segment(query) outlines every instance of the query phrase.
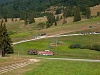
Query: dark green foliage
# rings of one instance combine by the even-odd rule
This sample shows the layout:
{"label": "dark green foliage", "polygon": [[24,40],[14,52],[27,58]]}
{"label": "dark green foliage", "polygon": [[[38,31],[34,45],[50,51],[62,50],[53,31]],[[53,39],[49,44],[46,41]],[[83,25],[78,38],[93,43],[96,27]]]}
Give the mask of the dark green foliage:
{"label": "dark green foliage", "polygon": [[100,12],[98,10],[97,15],[98,16],[100,16]]}
{"label": "dark green foliage", "polygon": [[[4,18],[6,15],[8,19],[9,17],[12,18],[12,17],[15,18],[19,17],[17,18],[21,17],[21,19],[23,19],[21,15],[22,15],[22,11],[28,10],[27,13],[30,11],[32,11],[39,12],[44,11],[51,6],[57,6],[61,7],[56,10],[56,14],[60,14],[62,9],[61,5],[62,6],[72,7],[77,6],[78,6],[82,11],[81,7],[82,9],[82,6],[90,6],[88,7],[93,6],[100,4],[100,0],[2,0],[4,1],[0,1],[0,15]],[[70,11],[71,15],[72,13],[71,12],[73,11]],[[40,16],[39,14],[38,16]]]}
{"label": "dark green foliage", "polygon": [[78,7],[75,7],[74,10],[74,21],[72,22],[76,22],[81,20],[80,11]]}
{"label": "dark green foliage", "polygon": [[24,15],[24,19],[25,25],[28,25],[28,13],[25,13]]}
{"label": "dark green foliage", "polygon": [[56,14],[61,14],[62,8],[60,7],[56,10]]}
{"label": "dark green foliage", "polygon": [[44,28],[45,27],[45,23],[39,23],[37,26],[38,29],[40,30]]}
{"label": "dark green foliage", "polygon": [[87,19],[90,19],[91,17],[91,11],[89,7],[86,7],[86,15]]}
{"label": "dark green foliage", "polygon": [[16,31],[8,31],[8,35],[18,34],[17,33]]}
{"label": "dark green foliage", "polygon": [[49,28],[51,26],[49,22],[47,20],[46,24],[46,28]]}
{"label": "dark green foliage", "polygon": [[25,19],[24,20],[25,25],[28,25],[28,21],[27,18]]}
{"label": "dark green foliage", "polygon": [[47,21],[48,19],[46,26],[47,24],[47,28],[48,28],[53,25],[54,22],[56,27],[56,25],[57,25],[55,17],[53,14],[54,13],[48,13],[47,17]]}
{"label": "dark green foliage", "polygon": [[33,13],[30,13],[29,16],[29,24],[34,23],[35,22]]}
{"label": "dark green foliage", "polygon": [[25,14],[23,10],[21,13],[20,11],[20,20],[24,20],[24,16]]}
{"label": "dark green foliage", "polygon": [[79,44],[71,44],[69,47],[69,48],[74,49],[75,48],[86,49],[93,50],[100,51],[100,45],[96,44],[91,46],[92,45],[86,45],[82,46]]}
{"label": "dark green foliage", "polygon": [[[63,6],[72,7],[76,6],[80,7],[81,10],[82,6],[86,6],[86,5],[90,7],[90,6],[94,6],[100,4],[100,0],[3,0],[1,1],[0,2],[0,15],[2,15],[3,19],[6,14],[8,18],[9,16],[11,18],[12,17],[11,13],[13,12],[13,18],[15,18],[19,17],[22,12],[22,11],[27,10],[33,11],[37,11],[40,12],[45,10],[51,6],[57,6],[61,7],[56,10],[56,14],[62,13],[61,12],[62,7],[59,6]],[[29,11],[26,12],[28,13]]]}
{"label": "dark green foliage", "polygon": [[12,42],[8,34],[7,35],[7,30],[5,24],[2,25],[2,22],[0,25],[0,50],[2,50],[2,57],[4,57],[6,53],[8,54],[9,53],[13,53],[13,49],[11,45]]}
{"label": "dark green foliage", "polygon": [[63,15],[63,24],[67,23],[67,21],[65,20],[68,16],[69,18],[69,13],[67,8],[64,8]]}
{"label": "dark green foliage", "polygon": [[81,48],[81,45],[79,44],[72,44],[68,47],[72,49],[77,48]]}
{"label": "dark green foliage", "polygon": [[85,45],[80,47],[82,48],[80,49],[91,49],[91,46],[89,45]]}
{"label": "dark green foliage", "polygon": [[95,50],[100,51],[100,45],[95,44],[95,45],[92,46],[91,50]]}
{"label": "dark green foliage", "polygon": [[69,9],[65,8],[63,12],[63,17],[67,18],[68,17],[70,16],[70,12]]}

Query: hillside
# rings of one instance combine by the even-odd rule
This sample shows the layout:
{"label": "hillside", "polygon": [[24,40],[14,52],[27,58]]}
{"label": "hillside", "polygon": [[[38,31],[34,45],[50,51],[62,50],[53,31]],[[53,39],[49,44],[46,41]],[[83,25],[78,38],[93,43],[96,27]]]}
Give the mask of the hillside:
{"label": "hillside", "polygon": [[9,17],[10,16],[11,17],[13,13],[14,17],[19,17],[21,12],[23,11],[27,12],[32,11],[36,12],[34,11],[39,12],[44,11],[51,6],[63,6],[72,7],[76,6],[80,7],[81,10],[83,6],[90,6],[88,7],[93,6],[100,4],[100,0],[0,0],[0,15],[5,17],[8,16]]}
{"label": "hillside", "polygon": [[91,11],[91,16],[96,16],[98,11],[100,12],[100,5],[97,5],[93,7],[90,7]]}

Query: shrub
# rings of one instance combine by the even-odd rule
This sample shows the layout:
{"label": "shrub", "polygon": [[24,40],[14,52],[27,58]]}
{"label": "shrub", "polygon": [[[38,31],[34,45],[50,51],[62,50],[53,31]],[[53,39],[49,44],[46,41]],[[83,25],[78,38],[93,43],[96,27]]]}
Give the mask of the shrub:
{"label": "shrub", "polygon": [[8,35],[12,35],[18,33],[15,31],[8,31]]}
{"label": "shrub", "polygon": [[82,46],[79,44],[72,44],[68,47],[72,49],[76,48],[80,48]]}
{"label": "shrub", "polygon": [[40,30],[44,28],[45,27],[45,23],[39,23],[37,26],[38,29]]}
{"label": "shrub", "polygon": [[93,45],[91,49],[91,50],[95,50],[100,51],[100,45],[96,45],[98,44],[94,45]]}
{"label": "shrub", "polygon": [[89,45],[85,45],[80,47],[82,48],[80,49],[91,49],[91,46]]}
{"label": "shrub", "polygon": [[97,15],[98,16],[100,16],[100,12],[98,10]]}

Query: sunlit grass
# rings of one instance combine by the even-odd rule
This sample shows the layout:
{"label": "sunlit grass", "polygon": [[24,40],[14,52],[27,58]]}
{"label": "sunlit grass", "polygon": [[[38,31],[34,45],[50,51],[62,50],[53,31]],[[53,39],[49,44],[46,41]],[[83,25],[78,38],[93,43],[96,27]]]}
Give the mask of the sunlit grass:
{"label": "sunlit grass", "polygon": [[[15,53],[13,54],[17,54],[19,53],[21,55],[25,56],[29,55],[27,53],[27,51],[31,49],[36,50],[44,50],[49,49],[49,50],[54,52],[55,54],[55,55],[51,57],[63,57],[78,58],[83,58],[96,59],[100,59],[100,52],[98,51],[91,50],[87,49],[70,49],[69,46],[71,44],[77,43],[83,45],[87,45],[100,44],[100,40],[99,39],[100,35],[86,35],[84,36],[74,36],[64,37],[56,38],[52,38],[37,40],[29,42],[21,43],[13,46],[14,48]],[[58,46],[51,46],[51,43],[55,43],[58,42],[63,42],[63,44]]]}
{"label": "sunlit grass", "polygon": [[99,75],[100,73],[99,68],[100,70],[100,63],[85,62],[70,61],[56,60],[47,60],[45,63],[38,67],[37,68],[25,73],[24,75]]}

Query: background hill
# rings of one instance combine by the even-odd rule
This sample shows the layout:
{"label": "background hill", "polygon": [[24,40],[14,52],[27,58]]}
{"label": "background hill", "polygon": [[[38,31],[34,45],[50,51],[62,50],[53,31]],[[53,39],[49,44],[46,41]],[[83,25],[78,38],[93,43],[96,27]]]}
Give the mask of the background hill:
{"label": "background hill", "polygon": [[80,7],[81,10],[84,6],[89,6],[90,7],[100,4],[100,0],[0,0],[0,14],[3,15],[7,14],[8,15],[13,13],[14,15],[14,17],[19,17],[21,12],[23,11],[27,12],[31,11],[38,12],[44,11],[51,6],[63,6],[72,7],[76,6]]}

